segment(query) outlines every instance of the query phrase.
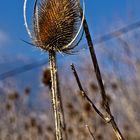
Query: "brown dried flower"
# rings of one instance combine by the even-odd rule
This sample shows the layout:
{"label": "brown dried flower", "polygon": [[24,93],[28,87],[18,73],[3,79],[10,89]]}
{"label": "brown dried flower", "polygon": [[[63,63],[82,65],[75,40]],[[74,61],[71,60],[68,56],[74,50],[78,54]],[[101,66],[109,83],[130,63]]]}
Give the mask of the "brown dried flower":
{"label": "brown dried flower", "polygon": [[49,70],[48,68],[44,70],[43,73],[42,81],[44,85],[51,87],[51,79],[50,68]]}
{"label": "brown dried flower", "polygon": [[42,0],[38,3],[37,0],[35,0],[34,8],[33,21],[33,30],[31,33],[29,29],[26,18],[26,6],[27,0],[25,0],[24,3],[24,15],[25,25],[28,33],[32,40],[34,45],[46,51],[52,50],[60,52],[60,51],[65,52],[67,52],[74,48],[76,43],[76,40],[81,30],[83,22],[84,16],[83,17],[82,22],[80,16],[79,4],[77,0]]}
{"label": "brown dried flower", "polygon": [[26,87],[24,91],[24,95],[28,96],[29,95],[31,91],[30,87]]}
{"label": "brown dried flower", "polygon": [[11,93],[8,95],[8,99],[13,100],[17,100],[19,97],[19,93],[15,91],[16,92]]}

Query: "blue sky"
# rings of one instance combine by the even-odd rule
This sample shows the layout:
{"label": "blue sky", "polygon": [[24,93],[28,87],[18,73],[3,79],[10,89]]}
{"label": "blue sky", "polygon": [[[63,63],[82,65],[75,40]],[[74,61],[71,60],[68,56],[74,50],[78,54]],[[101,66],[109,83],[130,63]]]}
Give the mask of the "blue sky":
{"label": "blue sky", "polygon": [[[19,39],[24,39],[28,41],[30,41],[25,29],[23,19],[23,0],[16,0],[12,1],[2,0],[0,2],[0,57],[0,64],[5,63],[3,62],[7,63],[7,61],[13,61],[17,58],[28,60],[28,59],[37,60],[46,57],[47,54],[44,53],[42,54],[39,49],[36,48],[24,43]],[[93,39],[111,31],[132,23],[136,21],[140,20],[140,10],[139,6],[140,4],[140,0],[85,0],[86,6],[86,16],[89,26],[91,34]],[[27,14],[29,23],[31,23],[31,19],[32,11],[33,0],[28,0],[28,5]],[[84,39],[81,44],[85,44],[85,40]],[[2,57],[6,58],[4,59],[4,61]]]}

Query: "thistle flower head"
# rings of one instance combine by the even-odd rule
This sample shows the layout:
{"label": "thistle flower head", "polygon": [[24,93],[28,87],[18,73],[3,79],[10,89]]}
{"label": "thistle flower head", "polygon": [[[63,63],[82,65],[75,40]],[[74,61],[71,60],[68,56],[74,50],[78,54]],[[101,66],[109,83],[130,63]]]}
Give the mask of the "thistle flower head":
{"label": "thistle flower head", "polygon": [[72,49],[76,41],[82,27],[83,19],[81,20],[78,0],[40,0],[40,2],[35,1],[34,7],[33,24],[33,29],[31,33],[28,27],[26,19],[26,4],[27,0],[25,0],[24,7],[24,18],[27,31],[30,36],[32,40],[34,45],[41,48],[46,51],[52,50],[65,52]]}

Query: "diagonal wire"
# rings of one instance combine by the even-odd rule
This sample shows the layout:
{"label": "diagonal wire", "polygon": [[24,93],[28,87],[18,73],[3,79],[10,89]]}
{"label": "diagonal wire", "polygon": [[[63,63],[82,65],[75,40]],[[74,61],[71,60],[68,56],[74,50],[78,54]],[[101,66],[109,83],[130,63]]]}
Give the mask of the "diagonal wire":
{"label": "diagonal wire", "polygon": [[[94,42],[94,44],[99,44],[110,40],[119,36],[123,34],[125,34],[140,27],[140,21],[136,21],[138,22],[135,22],[127,26],[121,28],[113,32],[111,32],[100,37],[95,39]],[[39,61],[29,64],[19,67],[9,71],[5,72],[1,74],[0,75],[0,80],[4,80],[6,78],[17,75],[18,74],[31,70],[37,67],[39,67],[46,64],[47,59],[45,59],[47,58],[43,59]]]}
{"label": "diagonal wire", "polygon": [[95,39],[94,42],[94,44],[97,44],[108,41],[119,36],[123,34],[125,34],[140,27],[140,21],[136,21],[138,22],[135,22],[131,24],[130,24],[127,26],[121,28],[113,32],[111,32],[100,37]]}
{"label": "diagonal wire", "polygon": [[41,66],[46,64],[47,60],[48,59],[42,59],[42,60],[29,64],[19,67],[9,71],[5,72],[1,74],[0,75],[0,80],[4,80],[6,78],[17,75],[18,74],[28,71]]}

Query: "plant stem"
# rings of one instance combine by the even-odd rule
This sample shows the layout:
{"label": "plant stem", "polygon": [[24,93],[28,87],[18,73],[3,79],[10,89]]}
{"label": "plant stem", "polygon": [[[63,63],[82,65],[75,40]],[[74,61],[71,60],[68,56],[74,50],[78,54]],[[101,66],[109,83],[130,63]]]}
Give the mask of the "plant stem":
{"label": "plant stem", "polygon": [[57,140],[62,140],[62,129],[61,124],[60,111],[61,113],[60,108],[60,103],[58,91],[58,87],[57,72],[56,59],[56,55],[55,51],[51,50],[49,52],[49,61],[50,65],[51,81],[51,91],[52,103],[54,115],[55,123],[56,139]]}
{"label": "plant stem", "polygon": [[[122,136],[121,132],[118,127],[114,119],[114,116],[113,116],[111,111],[110,108],[107,98],[106,93],[102,79],[101,73],[100,70],[96,56],[93,43],[92,40],[89,30],[87,22],[85,18],[84,19],[83,26],[85,33],[89,49],[92,61],[96,76],[99,88],[100,88],[100,94],[101,92],[103,106],[106,112],[110,117],[111,120],[110,121],[111,124],[115,134],[118,140],[124,140],[123,136]],[[83,12],[82,8],[80,8],[81,17],[82,19]]]}
{"label": "plant stem", "polygon": [[94,134],[92,133],[89,126],[87,124],[86,126],[88,131],[92,139],[93,140],[95,140]]}
{"label": "plant stem", "polygon": [[66,140],[68,140],[67,132],[66,123],[64,111],[62,98],[59,84],[59,77],[57,73],[57,83],[58,91],[58,95],[60,103],[60,113],[61,123],[61,127],[62,127],[65,139]]}

